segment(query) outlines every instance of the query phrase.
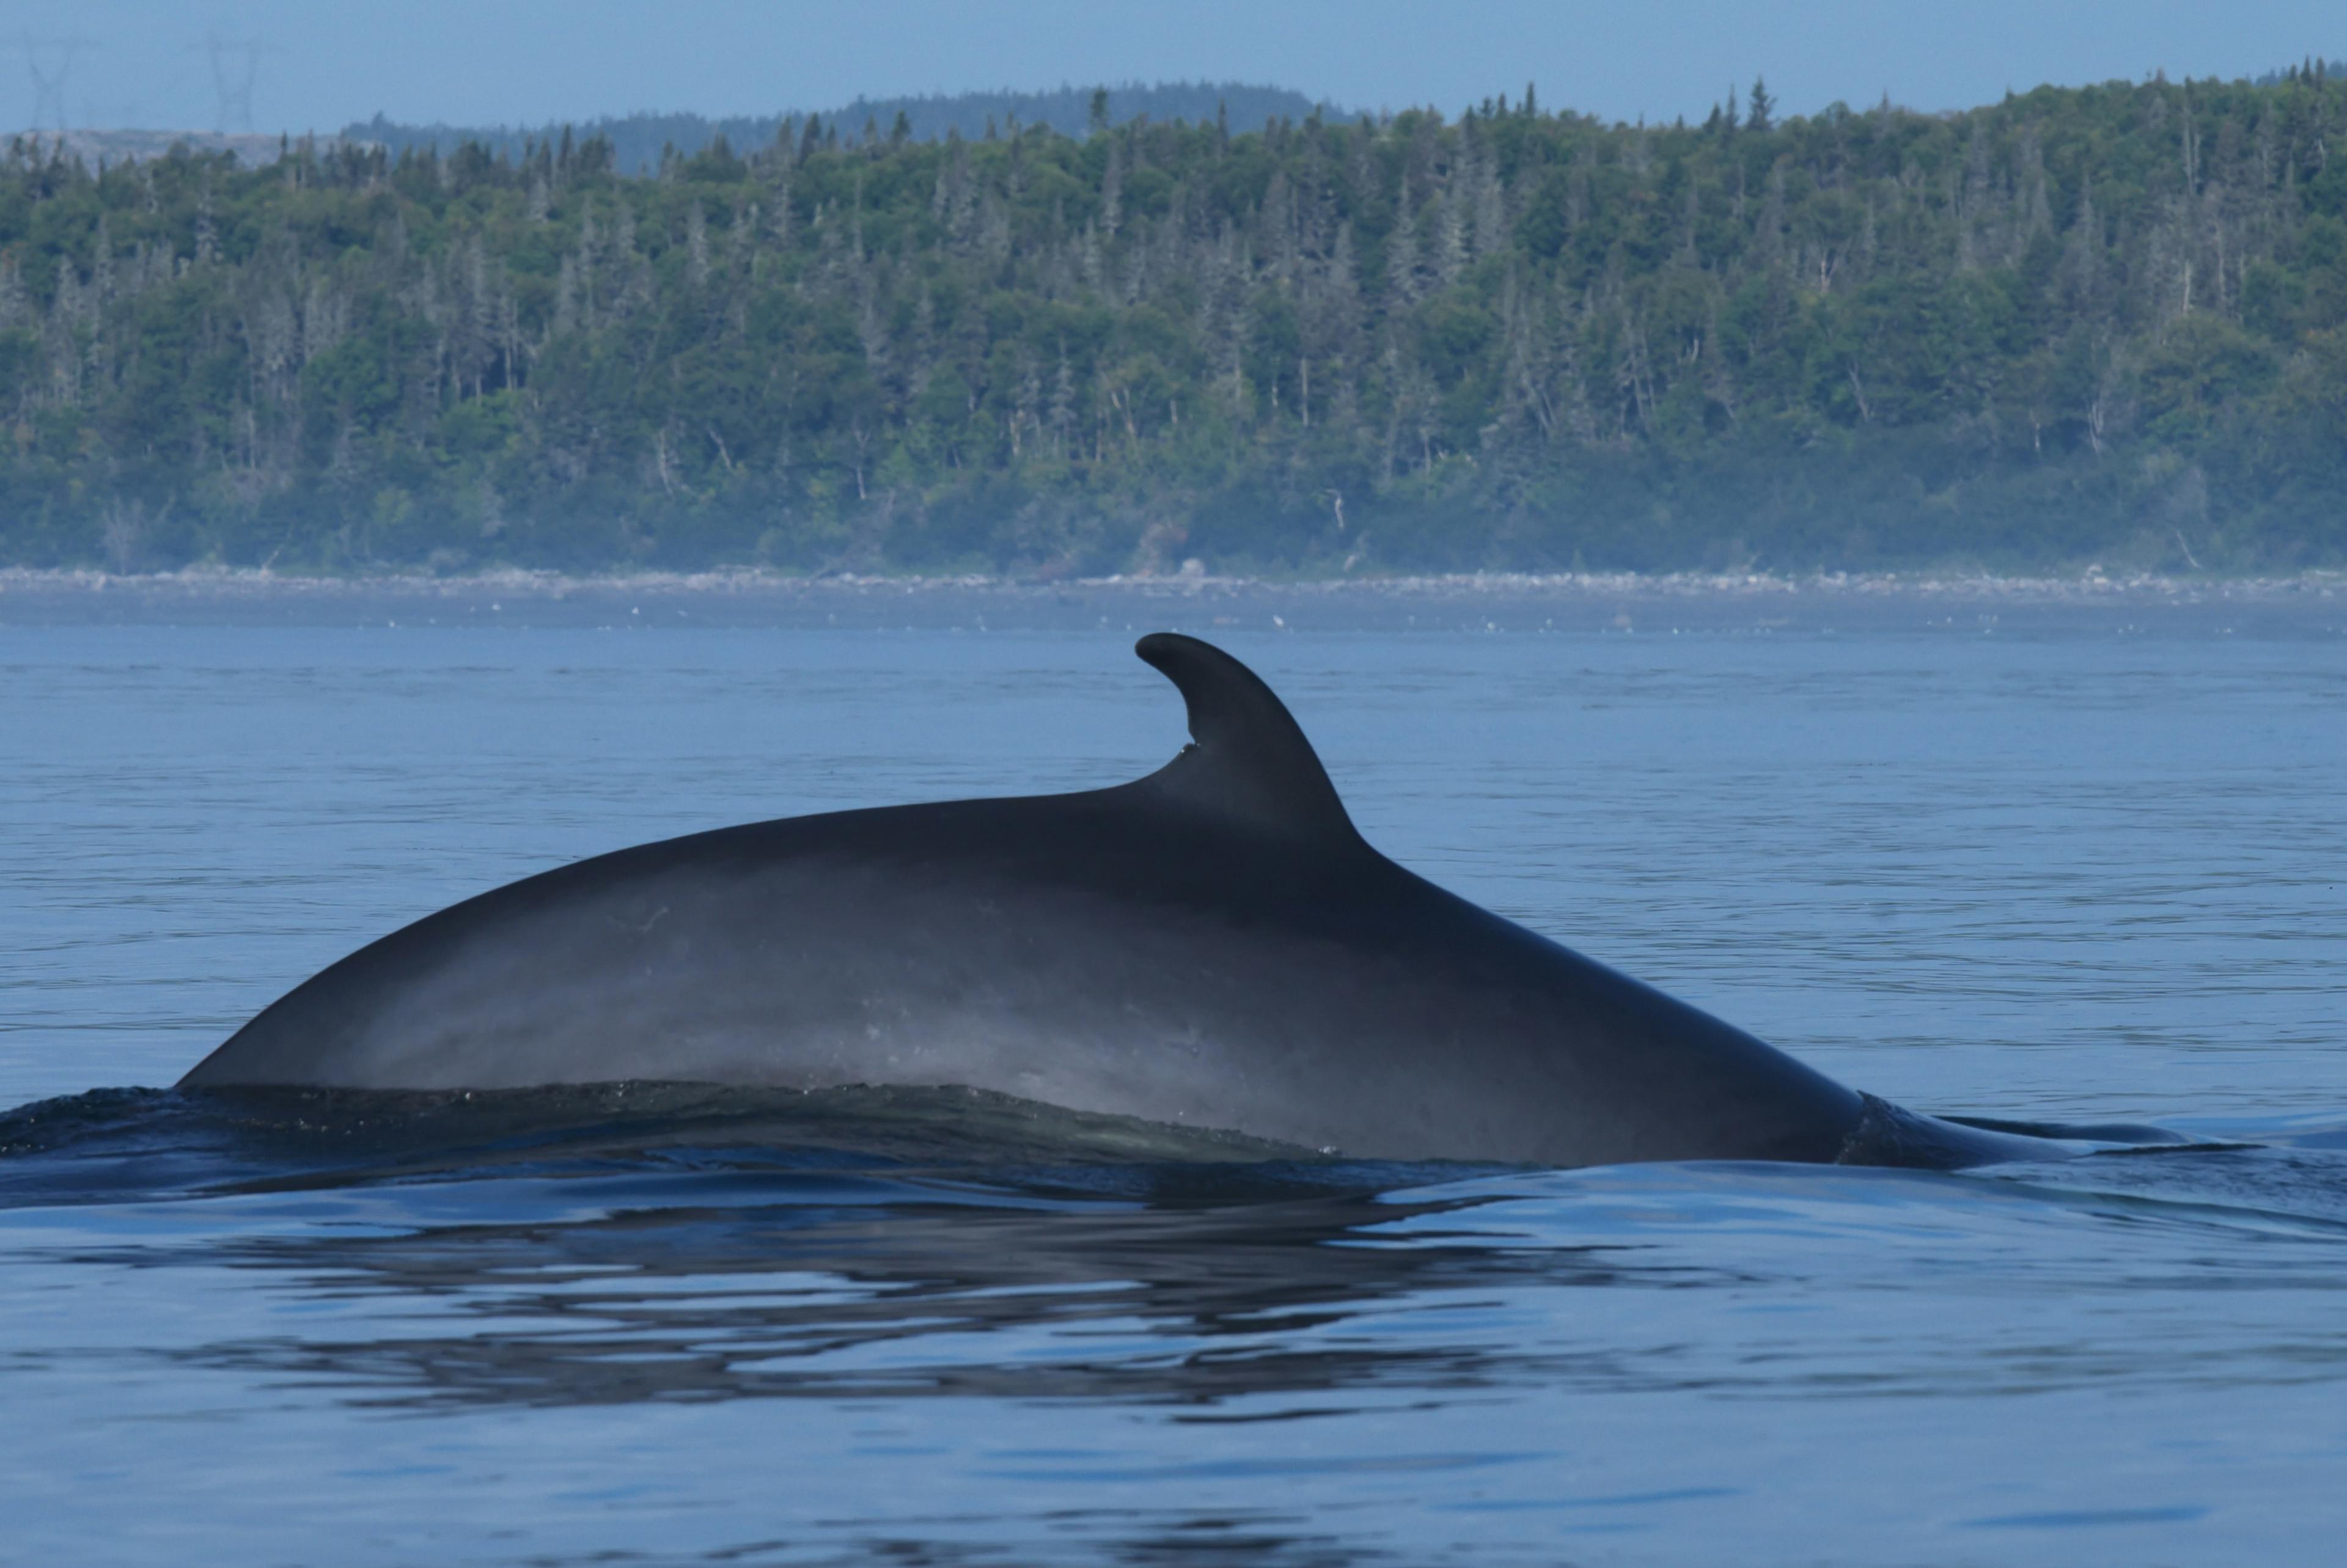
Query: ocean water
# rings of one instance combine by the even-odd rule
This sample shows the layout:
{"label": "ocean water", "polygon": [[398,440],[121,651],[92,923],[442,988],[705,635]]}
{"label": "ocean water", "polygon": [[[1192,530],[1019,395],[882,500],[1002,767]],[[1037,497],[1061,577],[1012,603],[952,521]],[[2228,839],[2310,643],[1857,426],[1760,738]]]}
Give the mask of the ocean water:
{"label": "ocean water", "polygon": [[2284,1563],[2335,1561],[2347,1500],[2347,649],[2337,616],[1874,614],[1862,631],[1829,630],[1829,613],[1563,631],[1456,610],[1369,630],[1153,602],[1141,617],[1222,638],[1288,698],[1373,843],[1458,891],[1726,1016],[1856,1085],[1922,1110],[2026,1119],[2156,1121],[2205,1146],[1948,1174],[1723,1163],[1557,1171],[1316,1160],[949,1093],[797,1100],[649,1086],[466,1101],[175,1095],[165,1087],[256,1009],[349,948],[460,897],[583,854],[727,823],[854,804],[1092,786],[1153,768],[1182,743],[1180,702],[1112,624],[1044,630],[607,624],[0,624],[0,1563]]}

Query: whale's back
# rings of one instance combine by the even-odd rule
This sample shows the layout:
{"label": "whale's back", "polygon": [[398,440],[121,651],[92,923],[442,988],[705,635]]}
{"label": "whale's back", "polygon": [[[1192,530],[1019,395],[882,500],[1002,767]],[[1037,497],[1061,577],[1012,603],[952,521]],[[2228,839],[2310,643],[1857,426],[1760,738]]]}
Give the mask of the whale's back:
{"label": "whale's back", "polygon": [[1207,645],[1161,635],[1141,646],[1184,690],[1196,742],[1160,772],[1126,786],[1070,794],[883,808],[758,824],[639,846],[553,870],[454,906],[359,950],[288,993],[186,1075],[184,1085],[302,1084],[362,1089],[482,1089],[649,1079],[793,1088],[965,1085],[1089,1112],[1204,1126],[1359,1154],[1586,1163],[1696,1156],[1831,1160],[1862,1112],[1859,1097],[1739,1030],[1447,893],[1384,858],[1359,837],[1293,717],[1250,671]]}

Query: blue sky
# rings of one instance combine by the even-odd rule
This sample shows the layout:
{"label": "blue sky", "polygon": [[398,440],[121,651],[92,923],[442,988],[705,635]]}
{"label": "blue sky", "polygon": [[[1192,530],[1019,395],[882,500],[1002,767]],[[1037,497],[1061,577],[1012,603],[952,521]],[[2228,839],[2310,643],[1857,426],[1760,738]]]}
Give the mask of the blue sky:
{"label": "blue sky", "polygon": [[[1964,0],[1932,5],[1809,0],[1736,5],[1691,0],[1453,0],[1445,5],[1387,0],[399,0],[364,6],[314,0],[9,0],[0,29],[0,128],[21,128],[61,101],[72,125],[210,128],[220,107],[209,39],[262,41],[259,56],[223,51],[231,87],[249,62],[255,129],[329,129],[381,110],[398,119],[518,123],[649,108],[723,113],[830,107],[856,97],[1130,79],[1229,78],[1277,82],[1353,107],[1460,106],[1536,80],[1544,101],[1616,118],[1698,116],[1733,83],[1741,90],[1759,73],[1788,112],[1890,97],[1918,108],[1963,108],[2035,85],[2147,76],[2250,76],[2312,52],[2347,54],[2347,6],[2311,0]],[[42,98],[31,68],[63,85]]]}

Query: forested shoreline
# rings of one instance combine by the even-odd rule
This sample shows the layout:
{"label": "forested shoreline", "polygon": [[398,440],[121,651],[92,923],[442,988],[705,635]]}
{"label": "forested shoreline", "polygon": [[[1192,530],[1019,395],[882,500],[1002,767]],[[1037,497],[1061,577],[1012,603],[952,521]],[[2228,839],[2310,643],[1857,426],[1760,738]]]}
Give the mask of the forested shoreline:
{"label": "forested shoreline", "polygon": [[755,149],[717,144],[638,178],[617,174],[608,143],[560,137],[509,156],[291,144],[271,167],[182,154],[97,170],[23,142],[0,165],[0,565],[165,569],[193,563],[323,571],[695,569],[1095,575],[1181,569],[1317,575],[1466,569],[1871,569],[1955,565],[2272,572],[2347,561],[2347,84],[2308,70],[2270,85],[2154,82],[2037,91],[1956,116],[1879,108],[1780,120],[1761,87],[1696,124],[1621,127],[1501,97],[1464,115],[1230,125],[1099,121],[1082,138],[1010,123],[943,141],[808,120]]}

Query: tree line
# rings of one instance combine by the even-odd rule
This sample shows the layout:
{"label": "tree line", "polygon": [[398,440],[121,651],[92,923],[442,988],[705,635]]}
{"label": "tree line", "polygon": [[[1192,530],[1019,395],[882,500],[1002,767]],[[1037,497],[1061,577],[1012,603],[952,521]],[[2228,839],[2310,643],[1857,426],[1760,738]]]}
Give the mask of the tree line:
{"label": "tree line", "polygon": [[[1045,126],[1072,138],[1089,134],[1100,101],[1112,125],[1139,118],[1209,121],[1220,116],[1245,127],[1259,127],[1276,116],[1298,119],[1336,111],[1297,91],[1243,82],[1185,81],[1020,91],[1006,90],[857,98],[817,117],[849,132],[891,133],[900,118],[914,139],[979,138],[990,120],[999,128],[1015,119],[1030,127]],[[614,169],[633,175],[655,170],[664,156],[698,154],[722,136],[733,147],[761,147],[796,130],[805,115],[783,114],[705,117],[695,113],[639,113],[598,118],[569,127],[575,139],[597,137],[611,143]],[[343,139],[380,144],[394,157],[429,149],[446,158],[467,142],[478,142],[495,155],[521,157],[535,140],[558,141],[564,125],[469,127],[403,123],[380,114],[343,128]]]}
{"label": "tree line", "polygon": [[2347,87],[2313,66],[2270,84],[2155,81],[2038,91],[1958,115],[1844,107],[1783,118],[1760,82],[1698,123],[1615,125],[1501,95],[1464,114],[1112,123],[1102,94],[1081,138],[1016,122],[941,140],[808,118],[747,150],[723,140],[626,176],[605,139],[559,134],[507,152],[293,143],[262,169],[185,153],[97,169],[28,141],[0,160],[0,558],[17,565],[269,564],[279,569],[763,565],[788,571],[997,569],[1040,576],[1216,569],[1358,574],[1403,569],[2078,565],[2275,570],[2347,558]]}

